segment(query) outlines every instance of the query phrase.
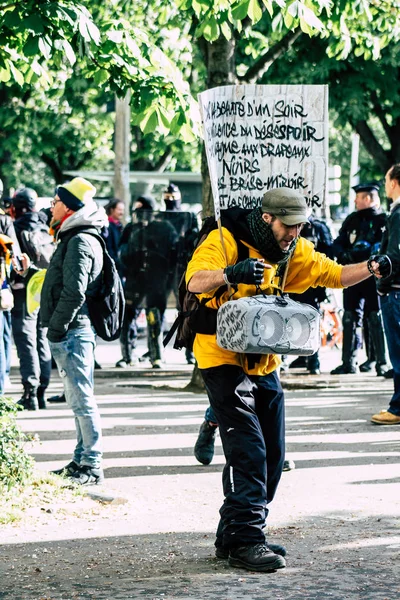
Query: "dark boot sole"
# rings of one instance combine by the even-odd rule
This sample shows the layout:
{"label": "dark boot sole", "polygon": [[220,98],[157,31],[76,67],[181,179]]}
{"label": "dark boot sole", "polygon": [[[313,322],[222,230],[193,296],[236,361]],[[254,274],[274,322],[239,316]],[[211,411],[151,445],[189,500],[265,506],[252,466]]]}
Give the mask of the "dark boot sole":
{"label": "dark boot sole", "polygon": [[245,569],[250,571],[259,572],[268,572],[275,571],[282,568],[286,568],[286,562],[282,556],[278,556],[270,562],[266,564],[260,564],[256,565],[248,563],[238,558],[230,556],[228,560],[229,565],[233,567]]}

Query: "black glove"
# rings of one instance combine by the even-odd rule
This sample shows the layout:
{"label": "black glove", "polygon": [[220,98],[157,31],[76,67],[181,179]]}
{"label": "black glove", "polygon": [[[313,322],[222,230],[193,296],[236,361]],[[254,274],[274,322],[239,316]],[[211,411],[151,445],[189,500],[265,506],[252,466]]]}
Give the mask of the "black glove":
{"label": "black glove", "polygon": [[265,264],[257,259],[249,258],[240,262],[235,265],[226,267],[224,271],[225,276],[228,283],[233,285],[238,284],[260,285],[264,279],[264,272]]}
{"label": "black glove", "polygon": [[375,262],[379,265],[379,273],[383,279],[391,275],[393,270],[392,263],[391,259],[386,255],[373,255],[369,258],[368,263],[368,269],[374,276],[375,274],[370,263]]}

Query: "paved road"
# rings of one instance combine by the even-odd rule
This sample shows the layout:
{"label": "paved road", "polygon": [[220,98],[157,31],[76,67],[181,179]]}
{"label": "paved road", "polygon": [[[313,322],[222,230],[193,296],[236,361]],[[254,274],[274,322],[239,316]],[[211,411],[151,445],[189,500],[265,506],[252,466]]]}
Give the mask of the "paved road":
{"label": "paved road", "polygon": [[[96,388],[104,429],[106,482],[102,493],[118,500],[112,505],[86,500],[81,509],[54,504],[48,514],[38,507],[24,524],[3,527],[0,542],[0,597],[15,600],[42,599],[84,599],[215,600],[304,600],[346,599],[397,600],[400,596],[398,569],[400,554],[400,427],[379,427],[369,423],[370,414],[386,406],[393,383],[372,375],[331,378],[326,374],[338,361],[338,353],[323,353],[324,376],[318,378],[304,377],[300,371],[284,378],[287,390],[287,434],[288,456],[296,461],[296,470],[284,474],[278,495],[270,510],[269,537],[288,546],[287,568],[274,574],[262,575],[236,570],[213,557],[213,538],[221,497],[222,450],[218,440],[215,459],[208,468],[197,464],[191,452],[207,401],[206,396],[187,393],[181,388],[190,373],[183,363],[169,365],[171,371],[156,381],[163,389],[149,387],[155,380],[142,369],[141,378],[128,373],[118,380],[115,373],[100,372]],[[47,470],[69,461],[74,438],[74,422],[68,409],[62,405],[47,410],[20,416],[23,430],[39,433],[41,440],[32,450],[40,469]],[[102,356],[103,364],[112,364],[117,346]],[[53,392],[61,387],[56,377],[52,384]]]}

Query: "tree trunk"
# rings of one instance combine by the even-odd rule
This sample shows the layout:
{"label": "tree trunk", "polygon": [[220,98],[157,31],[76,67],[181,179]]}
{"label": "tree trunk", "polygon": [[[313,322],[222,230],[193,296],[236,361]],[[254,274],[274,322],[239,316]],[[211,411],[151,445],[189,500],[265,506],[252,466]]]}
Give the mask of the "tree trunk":
{"label": "tree trunk", "polygon": [[[237,83],[234,57],[235,51],[235,41],[233,37],[228,41],[222,34],[219,39],[212,43],[206,42],[202,37],[199,41],[199,45],[206,65],[207,73],[206,89],[225,85],[229,85]],[[205,149],[203,143],[201,172],[202,174],[202,193],[203,217],[212,215],[214,212],[214,205]],[[191,380],[186,389],[192,391],[203,392],[206,390],[198,367],[196,363]]]}
{"label": "tree trunk", "polygon": [[[207,42],[203,39],[200,40],[200,48],[204,58],[207,71],[207,76],[206,89],[210,89],[216,87],[224,85],[231,85],[237,83],[235,64],[235,41],[233,37],[228,41],[222,34],[219,39],[212,43]],[[210,177],[209,174],[205,149],[203,144],[201,171],[202,175],[202,182],[203,216],[208,216],[214,214],[214,208]]]}
{"label": "tree trunk", "polygon": [[368,153],[373,157],[380,170],[384,173],[396,162],[392,156],[392,152],[384,150],[384,149],[365,120],[361,120],[352,125],[357,133],[358,133],[363,144]]}
{"label": "tree trunk", "polygon": [[201,393],[205,392],[205,389],[204,382],[201,375],[200,371],[196,362],[196,364],[192,373],[192,375],[190,383],[186,386],[185,390],[190,391],[196,393]]}

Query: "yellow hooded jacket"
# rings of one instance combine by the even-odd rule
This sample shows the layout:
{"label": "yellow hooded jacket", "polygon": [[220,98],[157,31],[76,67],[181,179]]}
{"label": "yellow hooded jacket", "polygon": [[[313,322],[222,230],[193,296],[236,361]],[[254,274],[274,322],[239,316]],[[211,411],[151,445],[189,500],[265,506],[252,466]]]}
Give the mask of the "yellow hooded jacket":
{"label": "yellow hooded jacket", "polygon": [[[313,244],[300,236],[288,268],[284,292],[301,294],[311,287],[343,288],[341,281],[342,267],[324,255],[315,251]],[[263,355],[259,363],[255,364],[254,368],[249,368],[246,355],[233,352],[220,348],[217,344],[215,335],[196,334],[193,351],[200,370],[223,365],[241,365],[245,373],[253,375],[265,375],[275,370],[280,363],[280,358],[276,355]],[[196,272],[206,270],[216,270],[225,268],[226,263],[218,230],[213,230],[199,247],[195,251],[188,265],[186,273],[186,281],[187,285]],[[235,264],[238,259],[238,251],[237,244],[231,232],[223,227],[222,229],[229,265]],[[278,287],[277,268],[276,264],[270,269],[265,269],[264,276],[264,282],[260,288],[267,294],[273,294]],[[255,295],[256,289],[254,285],[239,284],[237,291],[231,299]],[[219,299],[213,298],[206,306],[216,309],[228,300],[228,292],[225,292]],[[243,242],[249,249],[249,257],[261,259],[261,254],[254,248]],[[217,290],[213,290],[207,293],[196,295],[199,299],[213,297]]]}

